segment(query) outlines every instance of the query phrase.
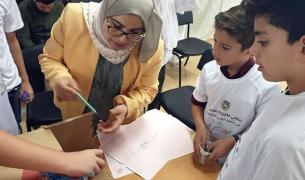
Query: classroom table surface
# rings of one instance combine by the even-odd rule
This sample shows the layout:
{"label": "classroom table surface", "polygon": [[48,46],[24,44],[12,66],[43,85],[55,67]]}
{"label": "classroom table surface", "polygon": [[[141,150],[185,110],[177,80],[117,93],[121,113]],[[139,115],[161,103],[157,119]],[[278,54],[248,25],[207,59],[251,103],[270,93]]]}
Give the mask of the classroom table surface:
{"label": "classroom table surface", "polygon": [[[220,170],[220,168],[216,163],[203,166],[199,165],[194,165],[192,158],[192,154],[188,154],[170,161],[155,175],[153,179],[160,180],[165,180],[170,179],[181,180],[190,179],[194,180],[198,179],[205,180],[215,180]],[[58,150],[61,150],[61,146],[59,144],[57,140],[52,133],[51,130],[47,129],[40,128],[40,129],[24,134],[20,135],[20,137],[29,141],[51,148]],[[21,179],[23,170],[11,168],[3,167],[0,166],[0,175],[1,179],[8,179],[12,180],[16,179]],[[92,179],[97,180],[102,179],[104,180],[113,179],[109,168],[107,164],[106,164],[101,173]],[[133,180],[142,179],[141,177],[135,174],[131,174],[118,179],[123,180]]]}

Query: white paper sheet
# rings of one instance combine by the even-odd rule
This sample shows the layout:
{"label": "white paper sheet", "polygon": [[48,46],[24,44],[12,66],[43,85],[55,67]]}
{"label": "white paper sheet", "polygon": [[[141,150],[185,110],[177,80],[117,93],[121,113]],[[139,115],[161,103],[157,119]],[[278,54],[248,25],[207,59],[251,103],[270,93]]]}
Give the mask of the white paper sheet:
{"label": "white paper sheet", "polygon": [[115,178],[116,179],[127,175],[133,173],[133,172],[126,167],[121,163],[110,156],[111,155],[105,154],[105,159],[106,157],[107,162],[112,173],[113,178]]}
{"label": "white paper sheet", "polygon": [[150,179],[170,160],[181,156],[193,152],[193,148],[191,136],[192,130],[176,119],[166,113],[156,110],[150,110],[130,124],[121,126],[116,132],[108,134],[102,133],[98,133],[101,145],[103,150],[114,158],[119,161],[127,167],[141,176],[145,179]]}

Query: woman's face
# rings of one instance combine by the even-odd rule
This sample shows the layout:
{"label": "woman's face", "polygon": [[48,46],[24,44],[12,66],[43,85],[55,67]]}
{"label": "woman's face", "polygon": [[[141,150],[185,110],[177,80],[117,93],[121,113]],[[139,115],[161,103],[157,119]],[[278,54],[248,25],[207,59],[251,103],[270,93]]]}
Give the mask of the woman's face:
{"label": "woman's face", "polygon": [[111,47],[112,48],[116,50],[121,50],[126,49],[134,45],[139,41],[145,36],[144,34],[145,32],[143,23],[140,17],[135,15],[120,15],[118,16],[113,16],[105,18],[102,29],[105,37],[108,43]]}

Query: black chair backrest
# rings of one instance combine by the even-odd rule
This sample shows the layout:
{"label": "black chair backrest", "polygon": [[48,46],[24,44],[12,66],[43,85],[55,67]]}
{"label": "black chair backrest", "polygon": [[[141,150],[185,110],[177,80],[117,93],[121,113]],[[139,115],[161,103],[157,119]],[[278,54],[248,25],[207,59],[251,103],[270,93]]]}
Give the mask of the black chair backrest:
{"label": "black chair backrest", "polygon": [[40,65],[38,61],[38,55],[42,53],[43,45],[44,44],[40,45],[24,49],[22,51],[25,65],[29,79],[30,82],[35,93],[44,91],[45,87],[44,78],[45,80],[44,75],[41,71]]}
{"label": "black chair backrest", "polygon": [[193,22],[193,16],[192,11],[187,11],[182,14],[178,13],[177,14],[178,24],[179,26],[188,24],[192,24]]}
{"label": "black chair backrest", "polygon": [[204,51],[201,57],[197,66],[197,69],[202,70],[203,66],[207,63],[213,60],[214,60],[213,54],[212,53],[212,49],[206,49],[208,50]]}
{"label": "black chair backrest", "polygon": [[187,25],[187,38],[189,38],[190,24],[194,23],[193,22],[193,15],[192,11],[185,11],[183,14],[177,13],[177,17],[178,23],[179,26],[183,25]]}

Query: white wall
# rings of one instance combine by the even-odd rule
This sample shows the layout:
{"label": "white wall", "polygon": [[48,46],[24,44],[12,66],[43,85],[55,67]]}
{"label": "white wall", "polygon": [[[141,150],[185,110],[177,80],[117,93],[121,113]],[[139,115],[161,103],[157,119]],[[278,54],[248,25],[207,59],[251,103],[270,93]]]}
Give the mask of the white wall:
{"label": "white wall", "polygon": [[[193,10],[193,19],[194,23],[191,25],[191,29],[190,36],[195,37],[206,40],[211,38],[213,37],[214,29],[214,19],[217,14],[222,11],[225,11],[232,7],[240,4],[242,0],[199,0],[200,2],[200,6],[197,10]],[[179,26],[179,39],[183,39],[186,35],[186,26],[182,27]],[[178,63],[178,59],[174,56],[172,56],[170,61],[175,64],[176,63]]]}
{"label": "white wall", "polygon": [[241,0],[199,0],[200,2],[200,8],[194,11],[193,10],[194,18],[194,24],[191,25],[191,36],[197,37],[203,39],[208,39],[212,37],[214,32],[214,18],[219,12],[227,10],[232,7],[236,5],[240,4]]}

